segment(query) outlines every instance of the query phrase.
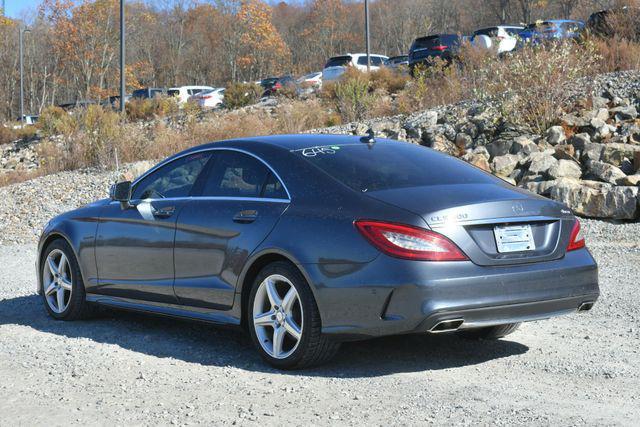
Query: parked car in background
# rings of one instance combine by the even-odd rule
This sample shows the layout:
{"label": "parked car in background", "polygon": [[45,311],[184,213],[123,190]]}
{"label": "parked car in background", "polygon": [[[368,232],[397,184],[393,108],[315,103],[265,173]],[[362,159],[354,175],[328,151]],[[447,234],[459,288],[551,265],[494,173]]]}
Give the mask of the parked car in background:
{"label": "parked car in background", "polygon": [[539,21],[529,25],[518,35],[521,41],[536,44],[551,40],[572,39],[579,37],[585,28],[584,22],[575,20],[549,20],[545,21]]}
{"label": "parked car in background", "polygon": [[590,16],[586,24],[586,28],[590,33],[599,37],[609,38],[618,35],[640,41],[640,7],[630,7],[626,6],[621,8],[604,10],[594,13]]}
{"label": "parked car in background", "polygon": [[189,102],[193,102],[197,103],[200,107],[204,109],[211,108],[215,108],[223,104],[224,100],[224,96],[225,88],[213,88],[215,89],[205,90],[193,95],[189,98]]}
{"label": "parked car in background", "polygon": [[322,85],[322,72],[314,72],[305,75],[297,79],[296,83],[300,86],[306,88],[310,87],[315,88],[320,88]]}
{"label": "parked car in background", "polygon": [[[106,107],[114,109],[118,108],[120,104],[120,96],[118,95],[114,95],[116,96],[111,96],[105,99],[100,102],[101,105],[106,108]],[[125,103],[129,102],[132,96],[130,94],[126,94],[128,95],[125,95]]]}
{"label": "parked car in background", "polygon": [[439,34],[416,38],[410,48],[408,60],[412,75],[416,66],[420,65],[427,66],[431,65],[434,60],[440,59],[448,63],[452,62],[456,56],[463,40],[462,36],[454,34]]}
{"label": "parked car in background", "polygon": [[142,88],[132,92],[131,97],[133,99],[149,99],[154,98],[160,96],[166,96],[168,91],[164,88]]}
{"label": "parked car in background", "polygon": [[[21,117],[23,118],[18,117],[16,121],[22,125],[35,125],[39,119],[39,115],[25,115]],[[19,127],[21,126],[16,126]]]}
{"label": "parked car in background", "polygon": [[276,95],[275,94],[286,89],[290,89],[295,91],[297,88],[295,79],[291,75],[281,76],[281,77],[265,79],[261,81],[261,85],[264,89],[263,97]]}
{"label": "parked car in background", "polygon": [[70,102],[57,104],[57,106],[61,108],[66,111],[71,111],[75,109],[82,108],[87,108],[88,106],[97,104],[97,102],[92,100],[77,100]]}
{"label": "parked car in background", "polygon": [[167,92],[168,96],[176,98],[179,105],[181,105],[187,102],[191,96],[198,94],[204,91],[209,91],[215,89],[210,86],[182,86],[180,87],[176,87],[170,88]]}
{"label": "parked car in background", "polygon": [[[342,76],[350,66],[362,72],[367,72],[367,57],[366,53],[358,53],[356,54],[348,54],[340,56],[336,56],[329,59],[322,72],[322,78],[323,82],[336,80]],[[370,62],[369,70],[374,71],[385,65],[389,58],[386,56],[378,54],[370,54]]]}
{"label": "parked car in background", "polygon": [[472,36],[471,43],[475,45],[480,35],[481,36],[487,36],[491,41],[491,46],[484,46],[492,49],[496,49],[497,53],[500,54],[513,51],[517,44],[519,33],[523,31],[526,27],[511,25],[501,25],[499,26],[489,27],[475,31]]}
{"label": "parked car in background", "polygon": [[409,62],[408,61],[408,55],[401,55],[397,56],[394,56],[389,58],[385,65],[390,68],[395,69],[399,68],[403,66],[408,66]]}

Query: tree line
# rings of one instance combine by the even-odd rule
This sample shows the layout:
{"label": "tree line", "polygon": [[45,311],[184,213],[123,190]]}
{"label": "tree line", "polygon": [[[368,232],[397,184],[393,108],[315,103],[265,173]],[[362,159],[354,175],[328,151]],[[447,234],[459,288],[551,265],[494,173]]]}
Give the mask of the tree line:
{"label": "tree line", "polygon": [[[128,90],[149,86],[164,87],[191,84],[223,85],[233,81],[252,81],[268,76],[288,73],[297,74],[319,70],[331,55],[364,51],[364,6],[362,1],[338,0],[312,0],[289,2],[267,2],[259,0],[156,0],[154,1],[126,1],[127,62],[126,71]],[[119,0],[43,0],[24,20],[0,19],[0,116],[4,121],[19,116],[19,26],[26,25],[30,32],[25,35],[25,114],[38,114],[45,106],[79,100],[98,100],[118,93],[119,71]],[[593,11],[614,6],[615,0],[371,0],[370,5],[372,51],[390,56],[406,53],[412,40],[417,36],[440,32],[469,33],[478,28],[504,23],[525,23],[548,18],[586,18]]]}

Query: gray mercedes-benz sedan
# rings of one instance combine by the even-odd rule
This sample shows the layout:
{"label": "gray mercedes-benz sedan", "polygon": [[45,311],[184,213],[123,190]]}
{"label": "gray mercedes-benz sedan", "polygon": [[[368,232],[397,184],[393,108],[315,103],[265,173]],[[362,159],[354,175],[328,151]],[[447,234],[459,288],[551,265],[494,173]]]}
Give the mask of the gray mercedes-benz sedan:
{"label": "gray mercedes-benz sedan", "polygon": [[55,217],[46,225],[39,243],[38,288],[47,311],[54,319],[73,320],[87,316],[96,305],[100,305],[242,327],[248,331],[260,355],[278,368],[300,368],[322,363],[335,354],[341,341],[408,333],[461,333],[471,338],[499,338],[514,331],[520,323],[591,309],[599,294],[596,262],[587,250],[579,222],[565,206],[513,186],[458,159],[410,143],[354,136],[286,135],[217,142],[195,147],[170,157],[133,181],[114,184],[110,197]]}

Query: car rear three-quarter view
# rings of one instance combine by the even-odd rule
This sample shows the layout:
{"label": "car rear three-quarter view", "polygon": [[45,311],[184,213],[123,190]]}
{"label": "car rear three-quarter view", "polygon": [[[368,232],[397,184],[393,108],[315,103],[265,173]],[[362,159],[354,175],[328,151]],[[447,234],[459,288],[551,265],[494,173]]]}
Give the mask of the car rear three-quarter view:
{"label": "car rear three-quarter view", "polygon": [[409,143],[364,137],[317,135],[286,135],[226,141],[196,147],[171,157],[135,181],[116,184],[109,198],[54,218],[44,230],[39,247],[38,274],[45,307],[55,319],[74,319],[86,315],[95,304],[246,327],[260,355],[278,368],[300,368],[323,363],[336,353],[341,341],[410,333],[458,333],[477,338],[499,338],[513,332],[520,323],[591,309],[599,294],[596,263],[585,246],[579,222],[565,206],[518,188],[450,156]]}

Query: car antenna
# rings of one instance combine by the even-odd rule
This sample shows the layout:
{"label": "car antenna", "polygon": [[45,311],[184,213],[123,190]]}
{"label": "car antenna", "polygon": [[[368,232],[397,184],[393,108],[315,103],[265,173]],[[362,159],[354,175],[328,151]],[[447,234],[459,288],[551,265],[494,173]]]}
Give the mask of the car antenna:
{"label": "car antenna", "polygon": [[366,136],[362,136],[359,140],[363,143],[369,144],[373,144],[376,142],[375,139],[375,134],[373,130],[374,129],[369,128],[366,133]]}

